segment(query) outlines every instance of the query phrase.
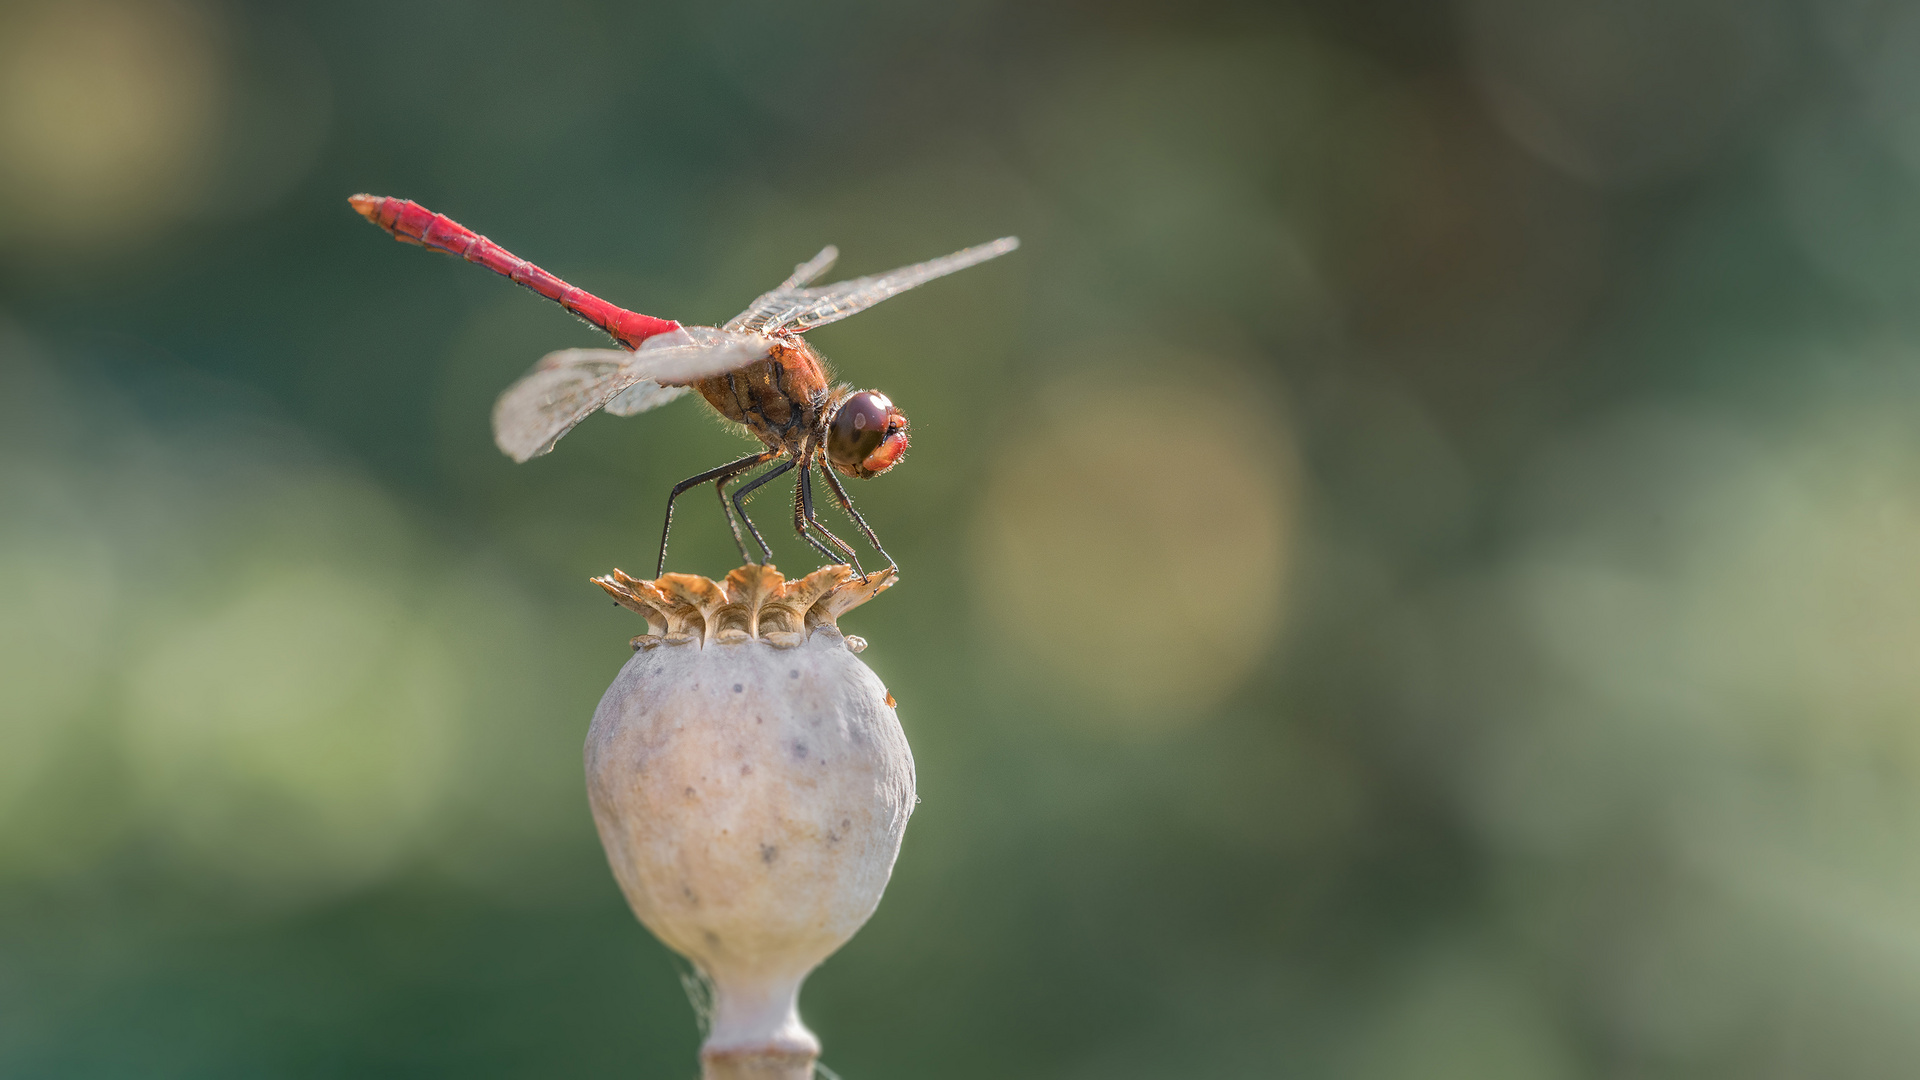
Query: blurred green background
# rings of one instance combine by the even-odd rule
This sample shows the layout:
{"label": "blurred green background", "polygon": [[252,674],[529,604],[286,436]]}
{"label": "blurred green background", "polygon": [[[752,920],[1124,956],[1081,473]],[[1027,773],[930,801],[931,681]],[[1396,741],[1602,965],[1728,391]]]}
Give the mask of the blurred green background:
{"label": "blurred green background", "polygon": [[[0,3],[0,1076],[693,1076],[699,1035],[671,958],[627,913],[600,854],[584,801],[579,749],[592,708],[642,626],[585,580],[615,567],[648,572],[666,487],[749,448],[689,401],[640,419],[592,418],[546,459],[514,467],[489,442],[491,399],[546,350],[604,342],[555,307],[481,270],[389,242],[345,205],[355,191],[416,198],[616,303],[689,322],[721,322],[828,241],[862,274],[1017,232],[1024,249],[812,335],[848,379],[886,390],[914,419],[909,463],[854,494],[906,569],[902,586],[848,620],[901,705],[924,797],[880,912],[807,986],[802,1009],[843,1077],[1751,1078],[1912,1076],[1920,1056],[1920,65],[1920,6],[1895,0],[1377,0],[1222,6],[1120,3],[228,4],[179,0]],[[691,498],[676,533],[675,567],[720,575],[736,561],[711,499]],[[772,490],[757,508],[789,573],[812,568]]]}

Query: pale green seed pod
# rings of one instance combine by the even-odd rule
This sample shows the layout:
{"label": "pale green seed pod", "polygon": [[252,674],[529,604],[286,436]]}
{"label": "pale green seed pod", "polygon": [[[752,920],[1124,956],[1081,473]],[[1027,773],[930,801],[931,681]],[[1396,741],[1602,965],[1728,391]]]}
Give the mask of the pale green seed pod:
{"label": "pale green seed pod", "polygon": [[647,616],[651,626],[597,708],[585,749],[589,801],[614,874],[636,915],[663,942],[692,961],[712,985],[711,1028],[701,1054],[706,1078],[810,1078],[820,1045],[798,1018],[797,999],[801,981],[867,921],[885,890],[915,798],[913,762],[889,692],[855,654],[865,642],[841,635],[834,620],[894,582],[893,572],[860,583],[839,566],[787,583],[769,566],[736,569],[723,583],[683,574],[643,583],[619,573],[597,580],[622,604]]}

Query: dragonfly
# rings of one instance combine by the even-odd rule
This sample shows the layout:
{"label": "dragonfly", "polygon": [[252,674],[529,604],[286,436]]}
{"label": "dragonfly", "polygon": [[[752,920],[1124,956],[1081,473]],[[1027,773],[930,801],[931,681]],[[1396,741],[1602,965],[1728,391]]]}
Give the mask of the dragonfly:
{"label": "dragonfly", "polygon": [[[696,390],[716,412],[762,442],[762,450],[675,483],[668,497],[655,577],[664,574],[675,500],[693,488],[712,482],[743,560],[757,564],[741,531],[742,522],[769,564],[772,550],[747,513],[746,499],[765,484],[798,468],[793,505],[794,531],[831,562],[849,562],[864,580],[867,575],[854,548],[828,529],[816,515],[812,479],[817,469],[835,500],[892,570],[898,566],[854,505],[840,477],[866,479],[887,472],[901,461],[910,441],[907,417],[884,393],[833,382],[827,362],[802,335],[809,330],[849,317],[892,296],[1017,249],[1017,237],[1006,237],[896,270],[813,287],[838,258],[831,244],[721,327],[690,326],[620,308],[568,283],[467,228],[410,200],[361,194],[348,199],[354,209],[398,240],[461,257],[509,278],[558,304],[611,337],[619,349],[568,348],[549,353],[498,398],[491,417],[496,445],[517,463],[544,455],[575,426],[598,410],[621,416],[644,413]],[[766,464],[768,468],[729,494],[728,485]]]}

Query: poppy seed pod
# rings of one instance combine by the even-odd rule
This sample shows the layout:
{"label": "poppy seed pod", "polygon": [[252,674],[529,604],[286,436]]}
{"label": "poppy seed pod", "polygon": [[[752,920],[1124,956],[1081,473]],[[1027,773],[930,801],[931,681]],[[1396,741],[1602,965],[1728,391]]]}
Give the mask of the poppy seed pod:
{"label": "poppy seed pod", "polygon": [[701,1054],[706,1079],[796,1080],[811,1076],[820,1046],[798,1016],[797,997],[802,980],[855,932],[873,912],[889,878],[915,798],[913,761],[888,691],[856,655],[866,643],[838,631],[836,618],[894,583],[894,570],[861,581],[840,565],[788,583],[770,566],[745,566],[718,582],[680,573],[642,582],[619,572],[595,580],[622,605],[645,616],[650,627],[596,709],[584,752],[591,808],[616,879],[639,919],[663,942],[690,960],[711,984],[711,1027]]}

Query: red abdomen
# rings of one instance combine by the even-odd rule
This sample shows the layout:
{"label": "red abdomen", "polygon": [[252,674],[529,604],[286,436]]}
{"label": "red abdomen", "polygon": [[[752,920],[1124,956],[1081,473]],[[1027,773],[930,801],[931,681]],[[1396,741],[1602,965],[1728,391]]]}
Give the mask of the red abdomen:
{"label": "red abdomen", "polygon": [[409,200],[361,194],[350,198],[350,203],[362,216],[391,233],[396,239],[462,257],[494,271],[553,300],[631,349],[647,338],[681,328],[680,324],[623,309],[569,284],[446,217]]}

